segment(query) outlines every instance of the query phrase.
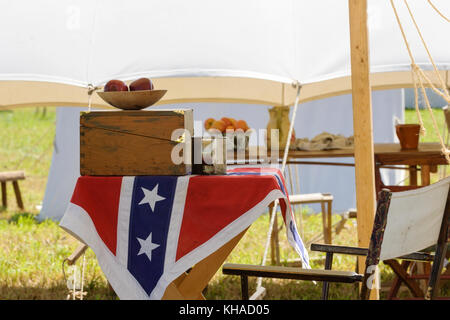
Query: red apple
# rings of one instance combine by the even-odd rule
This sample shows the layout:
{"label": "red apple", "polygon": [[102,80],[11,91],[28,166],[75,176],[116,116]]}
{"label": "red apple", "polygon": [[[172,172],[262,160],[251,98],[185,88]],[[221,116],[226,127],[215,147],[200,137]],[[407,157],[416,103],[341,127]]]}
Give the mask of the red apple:
{"label": "red apple", "polygon": [[112,80],[108,81],[104,88],[105,93],[106,92],[115,91],[128,91],[128,87],[123,81],[119,80]]}
{"label": "red apple", "polygon": [[129,87],[130,87],[130,91],[151,90],[155,89],[151,80],[147,78],[141,78],[132,82]]}

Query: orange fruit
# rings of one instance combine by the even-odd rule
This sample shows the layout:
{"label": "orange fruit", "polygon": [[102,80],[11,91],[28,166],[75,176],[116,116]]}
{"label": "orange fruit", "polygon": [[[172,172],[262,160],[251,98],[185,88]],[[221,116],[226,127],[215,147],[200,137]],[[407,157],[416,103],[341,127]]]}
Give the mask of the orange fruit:
{"label": "orange fruit", "polygon": [[233,118],[228,118],[228,119],[231,123],[231,124],[236,130],[236,123],[237,121]]}
{"label": "orange fruit", "polygon": [[222,117],[221,120],[222,121],[226,124],[227,127],[233,124],[231,122],[229,119],[230,118],[225,117]]}
{"label": "orange fruit", "polygon": [[204,126],[206,130],[210,129],[215,121],[215,119],[213,118],[209,118],[205,120],[204,125]]}
{"label": "orange fruit", "polygon": [[249,128],[246,122],[247,121],[242,120],[238,120],[236,123],[236,129],[242,129],[244,132],[248,130]]}
{"label": "orange fruit", "polygon": [[218,120],[216,121],[215,121],[211,127],[211,129],[216,129],[220,131],[220,132],[224,132],[227,126],[226,125],[222,120]]}

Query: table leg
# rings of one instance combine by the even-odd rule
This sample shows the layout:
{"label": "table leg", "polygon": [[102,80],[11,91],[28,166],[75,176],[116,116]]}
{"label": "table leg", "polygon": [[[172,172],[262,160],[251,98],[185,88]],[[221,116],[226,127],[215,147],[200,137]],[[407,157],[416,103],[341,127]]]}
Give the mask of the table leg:
{"label": "table leg", "polygon": [[418,185],[417,172],[417,166],[415,165],[411,165],[409,166],[410,184],[412,186],[416,186]]}
{"label": "table leg", "polygon": [[428,165],[422,165],[421,168],[421,172],[422,186],[426,186],[430,184],[430,166]]}
{"label": "table leg", "polygon": [[171,299],[204,299],[202,291],[226,259],[248,229],[247,228],[215,252],[198,263],[192,268],[190,272],[181,276],[169,285],[162,299],[170,300]]}

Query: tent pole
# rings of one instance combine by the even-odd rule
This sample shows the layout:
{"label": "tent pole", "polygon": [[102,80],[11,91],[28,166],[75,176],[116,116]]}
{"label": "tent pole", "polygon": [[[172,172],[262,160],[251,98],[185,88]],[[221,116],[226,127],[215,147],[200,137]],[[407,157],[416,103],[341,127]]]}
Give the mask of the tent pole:
{"label": "tent pole", "polygon": [[[372,229],[376,205],[374,163],[373,131],[371,94],[371,89],[369,77],[369,52],[367,18],[367,0],[349,0],[350,39],[352,80],[353,127],[354,131],[355,147],[355,171],[357,216],[358,246],[368,248]],[[365,258],[359,258],[358,263],[359,273],[363,274],[365,267]],[[379,299],[379,290],[371,290],[371,299]]]}

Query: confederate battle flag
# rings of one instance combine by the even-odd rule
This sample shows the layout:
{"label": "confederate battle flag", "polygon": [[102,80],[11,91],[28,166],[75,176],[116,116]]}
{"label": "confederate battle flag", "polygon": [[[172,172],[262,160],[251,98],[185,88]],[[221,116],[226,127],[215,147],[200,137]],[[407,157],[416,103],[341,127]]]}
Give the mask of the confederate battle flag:
{"label": "confederate battle flag", "polygon": [[67,231],[92,248],[97,257],[99,264],[120,299],[160,299],[170,283],[191,267],[217,250],[244,230],[266,210],[269,204],[278,198],[286,227],[288,240],[301,257],[304,267],[309,268],[308,254],[299,236],[287,194],[283,177],[278,169],[268,168],[241,168],[229,170],[224,176],[172,176],[96,177],[84,176],[79,178],[70,203],[60,224]]}

